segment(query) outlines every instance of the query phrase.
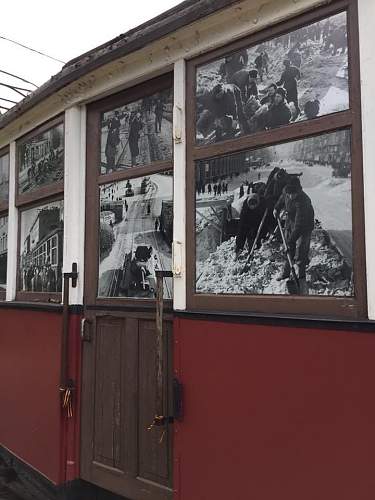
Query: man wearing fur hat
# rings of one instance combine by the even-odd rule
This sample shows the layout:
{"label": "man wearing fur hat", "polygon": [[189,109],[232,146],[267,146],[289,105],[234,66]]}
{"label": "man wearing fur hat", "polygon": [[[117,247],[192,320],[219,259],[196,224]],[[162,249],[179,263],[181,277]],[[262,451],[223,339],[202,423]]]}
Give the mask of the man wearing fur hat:
{"label": "man wearing fur hat", "polygon": [[[281,209],[286,211],[285,235],[291,259],[297,264],[297,274],[299,279],[304,279],[306,275],[306,267],[309,261],[309,255],[311,235],[314,227],[314,210],[310,198],[303,190],[298,177],[292,175],[274,208],[273,214],[276,220],[279,216]],[[281,280],[289,278],[291,269],[287,258],[283,270],[278,279]]]}
{"label": "man wearing fur hat", "polygon": [[285,125],[289,123],[291,118],[291,112],[289,107],[286,101],[286,91],[280,87],[276,89],[273,105],[272,103],[269,107],[266,119],[266,124],[267,128],[272,129],[276,128],[280,126]]}

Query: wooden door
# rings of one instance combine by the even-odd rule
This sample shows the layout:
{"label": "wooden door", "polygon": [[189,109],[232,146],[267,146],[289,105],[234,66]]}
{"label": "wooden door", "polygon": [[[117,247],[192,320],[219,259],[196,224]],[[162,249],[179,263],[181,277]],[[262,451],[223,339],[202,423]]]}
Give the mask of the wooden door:
{"label": "wooden door", "polygon": [[[171,424],[150,427],[156,415],[169,416],[170,397],[172,316],[164,315],[163,357],[157,352],[156,315],[156,271],[171,270],[173,229],[173,205],[172,118],[173,96],[171,75],[166,75],[92,104],[88,107],[87,124],[85,302],[86,339],[83,350],[81,478],[132,500],[158,500],[170,498],[172,493]],[[165,280],[166,311],[172,311],[172,282]],[[162,377],[160,368],[162,358]]]}
{"label": "wooden door", "polygon": [[[84,343],[83,357],[81,477],[86,480],[130,499],[149,499],[158,500],[171,498],[172,489],[172,430],[170,424],[149,428],[156,413],[155,403],[156,381],[156,329],[155,318],[151,315],[123,314],[95,312],[89,311],[86,316],[90,324],[86,326],[86,333],[91,339]],[[172,322],[167,320],[164,324],[165,341],[164,352],[164,379],[166,411],[168,410],[171,364],[170,350],[172,330]]]}

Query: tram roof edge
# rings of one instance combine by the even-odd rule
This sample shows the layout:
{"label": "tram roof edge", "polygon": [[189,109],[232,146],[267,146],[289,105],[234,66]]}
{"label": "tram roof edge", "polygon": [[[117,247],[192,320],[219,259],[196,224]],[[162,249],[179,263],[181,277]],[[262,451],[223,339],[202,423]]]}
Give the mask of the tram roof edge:
{"label": "tram roof edge", "polygon": [[200,19],[239,2],[242,0],[185,0],[174,7],[153,18],[146,22],[71,60],[64,65],[60,72],[55,75],[18,103],[0,117],[0,131],[14,120],[54,93],[88,73],[118,58],[139,50],[163,37]]}

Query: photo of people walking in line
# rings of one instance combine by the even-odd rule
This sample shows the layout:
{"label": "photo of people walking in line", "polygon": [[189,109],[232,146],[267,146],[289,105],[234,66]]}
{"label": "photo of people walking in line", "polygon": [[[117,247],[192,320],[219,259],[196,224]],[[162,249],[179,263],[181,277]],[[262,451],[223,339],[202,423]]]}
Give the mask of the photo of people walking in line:
{"label": "photo of people walking in line", "polygon": [[64,127],[62,123],[48,130],[19,145],[18,150],[18,192],[23,193],[32,191],[36,189],[59,181],[63,181],[64,163]]}
{"label": "photo of people walking in line", "polygon": [[[100,191],[99,279],[98,288],[98,297],[109,297],[155,298],[156,290],[156,270],[170,270],[172,263],[173,213],[173,177],[171,171],[102,185]],[[164,297],[168,299],[172,299],[172,278],[165,278]]]}
{"label": "photo of people walking in line", "polygon": [[36,292],[44,292],[49,293],[62,291],[63,234],[63,201],[55,201],[38,207],[25,210],[21,212],[20,254],[19,273],[19,286],[21,291]]}
{"label": "photo of people walking in line", "polygon": [[172,89],[167,89],[110,111],[103,113],[101,123],[101,155],[100,174],[106,174],[117,170],[131,168],[137,166],[149,164],[156,161],[169,160],[172,156],[172,131],[173,99]]}
{"label": "photo of people walking in line", "polygon": [[9,153],[4,155],[0,156],[0,204],[8,201],[9,191]]}
{"label": "photo of people walking in line", "polygon": [[353,296],[353,275],[350,132],[345,130],[296,141],[197,162],[196,167],[196,289],[197,293],[232,294],[271,294]]}
{"label": "photo of people walking in line", "polygon": [[346,13],[343,12],[255,46],[232,53],[197,68],[196,79],[196,140],[198,144],[209,144],[266,130],[348,109],[349,105],[348,78],[348,57]]}

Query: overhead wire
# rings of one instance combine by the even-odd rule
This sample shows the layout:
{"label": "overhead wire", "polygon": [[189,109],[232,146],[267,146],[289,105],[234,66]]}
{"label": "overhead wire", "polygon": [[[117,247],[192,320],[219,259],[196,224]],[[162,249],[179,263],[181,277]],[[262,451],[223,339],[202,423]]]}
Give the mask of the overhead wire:
{"label": "overhead wire", "polygon": [[2,39],[19,46],[33,52],[38,53],[38,54],[60,63],[65,64],[65,61],[63,61],[47,54],[41,51],[39,51],[21,43],[14,40],[8,38],[4,36],[0,35],[0,39]]}
{"label": "overhead wire", "polygon": [[8,72],[0,69],[0,73],[2,73],[15,78],[19,80],[34,86],[37,87],[37,85],[21,77]]}

